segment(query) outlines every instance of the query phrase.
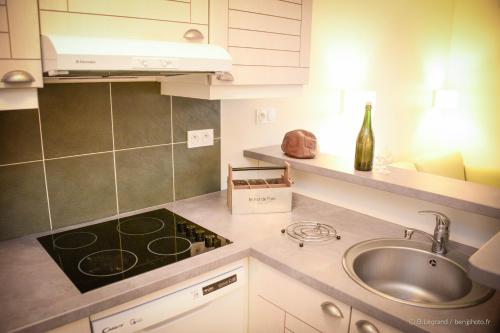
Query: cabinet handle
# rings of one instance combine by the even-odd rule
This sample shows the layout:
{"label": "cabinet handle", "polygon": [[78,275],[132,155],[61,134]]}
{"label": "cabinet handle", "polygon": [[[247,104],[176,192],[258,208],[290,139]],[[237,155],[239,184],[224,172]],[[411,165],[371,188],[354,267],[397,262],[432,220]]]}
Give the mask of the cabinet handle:
{"label": "cabinet handle", "polygon": [[14,70],[8,72],[4,74],[1,80],[1,82],[8,84],[26,83],[30,83],[35,81],[34,77],[29,73],[25,71],[21,70]]}
{"label": "cabinet handle", "polygon": [[370,322],[366,320],[358,320],[355,325],[360,333],[380,333],[376,326],[374,325]]}
{"label": "cabinet handle", "polygon": [[330,302],[326,301],[328,302],[323,302],[321,305],[323,312],[333,317],[340,318],[340,319],[343,318],[343,315],[341,311],[334,303]]}
{"label": "cabinet handle", "polygon": [[202,33],[199,30],[195,29],[190,29],[186,31],[183,37],[186,39],[191,40],[196,40],[203,39],[204,37]]}
{"label": "cabinet handle", "polygon": [[216,79],[220,81],[227,81],[231,82],[234,81],[234,76],[229,72],[216,72]]}

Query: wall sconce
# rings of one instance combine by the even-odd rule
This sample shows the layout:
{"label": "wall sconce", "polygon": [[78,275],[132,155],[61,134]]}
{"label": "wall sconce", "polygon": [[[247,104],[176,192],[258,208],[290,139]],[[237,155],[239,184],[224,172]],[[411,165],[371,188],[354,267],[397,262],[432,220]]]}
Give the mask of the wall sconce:
{"label": "wall sconce", "polygon": [[458,91],[450,89],[442,89],[434,91],[434,95],[433,106],[440,109],[456,109],[458,106],[459,102],[459,98]]}

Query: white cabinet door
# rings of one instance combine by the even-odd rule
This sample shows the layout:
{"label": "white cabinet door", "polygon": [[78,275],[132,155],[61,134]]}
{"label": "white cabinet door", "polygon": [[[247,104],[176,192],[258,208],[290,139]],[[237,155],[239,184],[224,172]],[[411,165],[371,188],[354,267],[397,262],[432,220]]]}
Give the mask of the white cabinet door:
{"label": "white cabinet door", "polygon": [[283,333],[285,326],[285,311],[258,295],[250,296],[249,318],[249,333]]}
{"label": "white cabinet door", "polygon": [[[208,43],[208,0],[105,0],[69,0],[63,2],[59,1],[40,0],[40,25],[42,34],[53,34],[131,39],[141,39],[193,43]],[[201,38],[190,38],[184,34],[191,29],[197,30],[202,34]]]}
{"label": "white cabinet door", "polygon": [[294,0],[290,1],[272,0],[210,0],[210,5],[208,9],[210,26],[209,33],[209,43],[223,47],[232,55],[233,65],[229,75],[194,75],[190,77],[167,77],[162,82],[162,94],[195,98],[212,99],[240,99],[245,98],[296,97],[302,93],[302,86],[309,81],[309,61],[311,32],[312,0]]}
{"label": "white cabinet door", "polygon": [[288,313],[286,313],[285,324],[285,329],[295,333],[322,333],[316,329],[308,324]]}
{"label": "white cabinet door", "polygon": [[9,0],[0,6],[0,88],[15,88],[42,87],[43,83],[41,65],[37,0]]}
{"label": "white cabinet door", "polygon": [[294,332],[307,332],[344,333],[348,332],[350,313],[351,307],[302,283],[253,258],[250,258],[250,308],[255,307],[252,301],[256,296],[264,298],[286,312],[286,328]]}
{"label": "white cabinet door", "polygon": [[405,333],[399,330],[384,323],[358,310],[353,308],[351,316],[351,322],[350,329],[349,333],[366,333],[370,332],[389,333]]}
{"label": "white cabinet door", "polygon": [[253,1],[239,0],[213,0],[217,4],[210,12],[210,42],[227,48],[233,59],[233,68],[231,72],[234,81],[227,81],[214,79],[212,83],[216,85],[302,85],[308,82],[311,25],[312,5],[312,0],[306,0],[293,2],[276,0],[257,0]]}

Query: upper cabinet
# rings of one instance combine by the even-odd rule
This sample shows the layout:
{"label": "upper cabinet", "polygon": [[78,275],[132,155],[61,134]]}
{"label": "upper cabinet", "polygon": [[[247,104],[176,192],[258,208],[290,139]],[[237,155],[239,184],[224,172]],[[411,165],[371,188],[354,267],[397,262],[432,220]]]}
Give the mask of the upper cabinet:
{"label": "upper cabinet", "polygon": [[162,94],[209,99],[280,97],[300,94],[302,86],[308,82],[312,4],[312,0],[133,0],[0,0],[0,53],[1,75],[11,81],[27,81],[15,83],[2,83],[0,87],[43,87],[40,57],[40,34],[46,34],[155,40],[191,43],[210,43],[224,47],[233,57],[233,67],[230,73],[219,73],[215,75],[195,74],[162,78]]}
{"label": "upper cabinet", "polygon": [[105,0],[40,0],[40,25],[42,34],[48,34],[101,37],[159,40],[165,41],[182,42],[208,43],[208,0]]}
{"label": "upper cabinet", "polygon": [[291,1],[273,0],[211,0],[209,10],[209,42],[225,47],[233,58],[233,67],[231,73],[210,76],[204,75],[190,75],[165,78],[162,88],[163,94],[210,99],[214,99],[291,96],[300,93],[301,87],[308,82],[311,28],[312,0],[295,0]]}
{"label": "upper cabinet", "polygon": [[0,0],[0,88],[15,88],[42,87],[43,83],[41,63],[38,12],[37,0]]}

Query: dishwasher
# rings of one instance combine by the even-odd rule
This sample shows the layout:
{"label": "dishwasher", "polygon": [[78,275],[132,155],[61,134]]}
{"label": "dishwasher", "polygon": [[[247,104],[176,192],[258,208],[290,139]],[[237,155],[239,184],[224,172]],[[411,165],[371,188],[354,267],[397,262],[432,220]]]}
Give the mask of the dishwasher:
{"label": "dishwasher", "polygon": [[241,261],[235,266],[229,266],[190,280],[189,285],[183,284],[177,289],[169,288],[167,292],[163,295],[154,294],[154,298],[150,298],[142,302],[131,302],[90,317],[92,333],[127,333],[131,332],[166,333],[192,333],[196,332],[213,333],[242,333],[247,331],[248,297],[248,262]]}

